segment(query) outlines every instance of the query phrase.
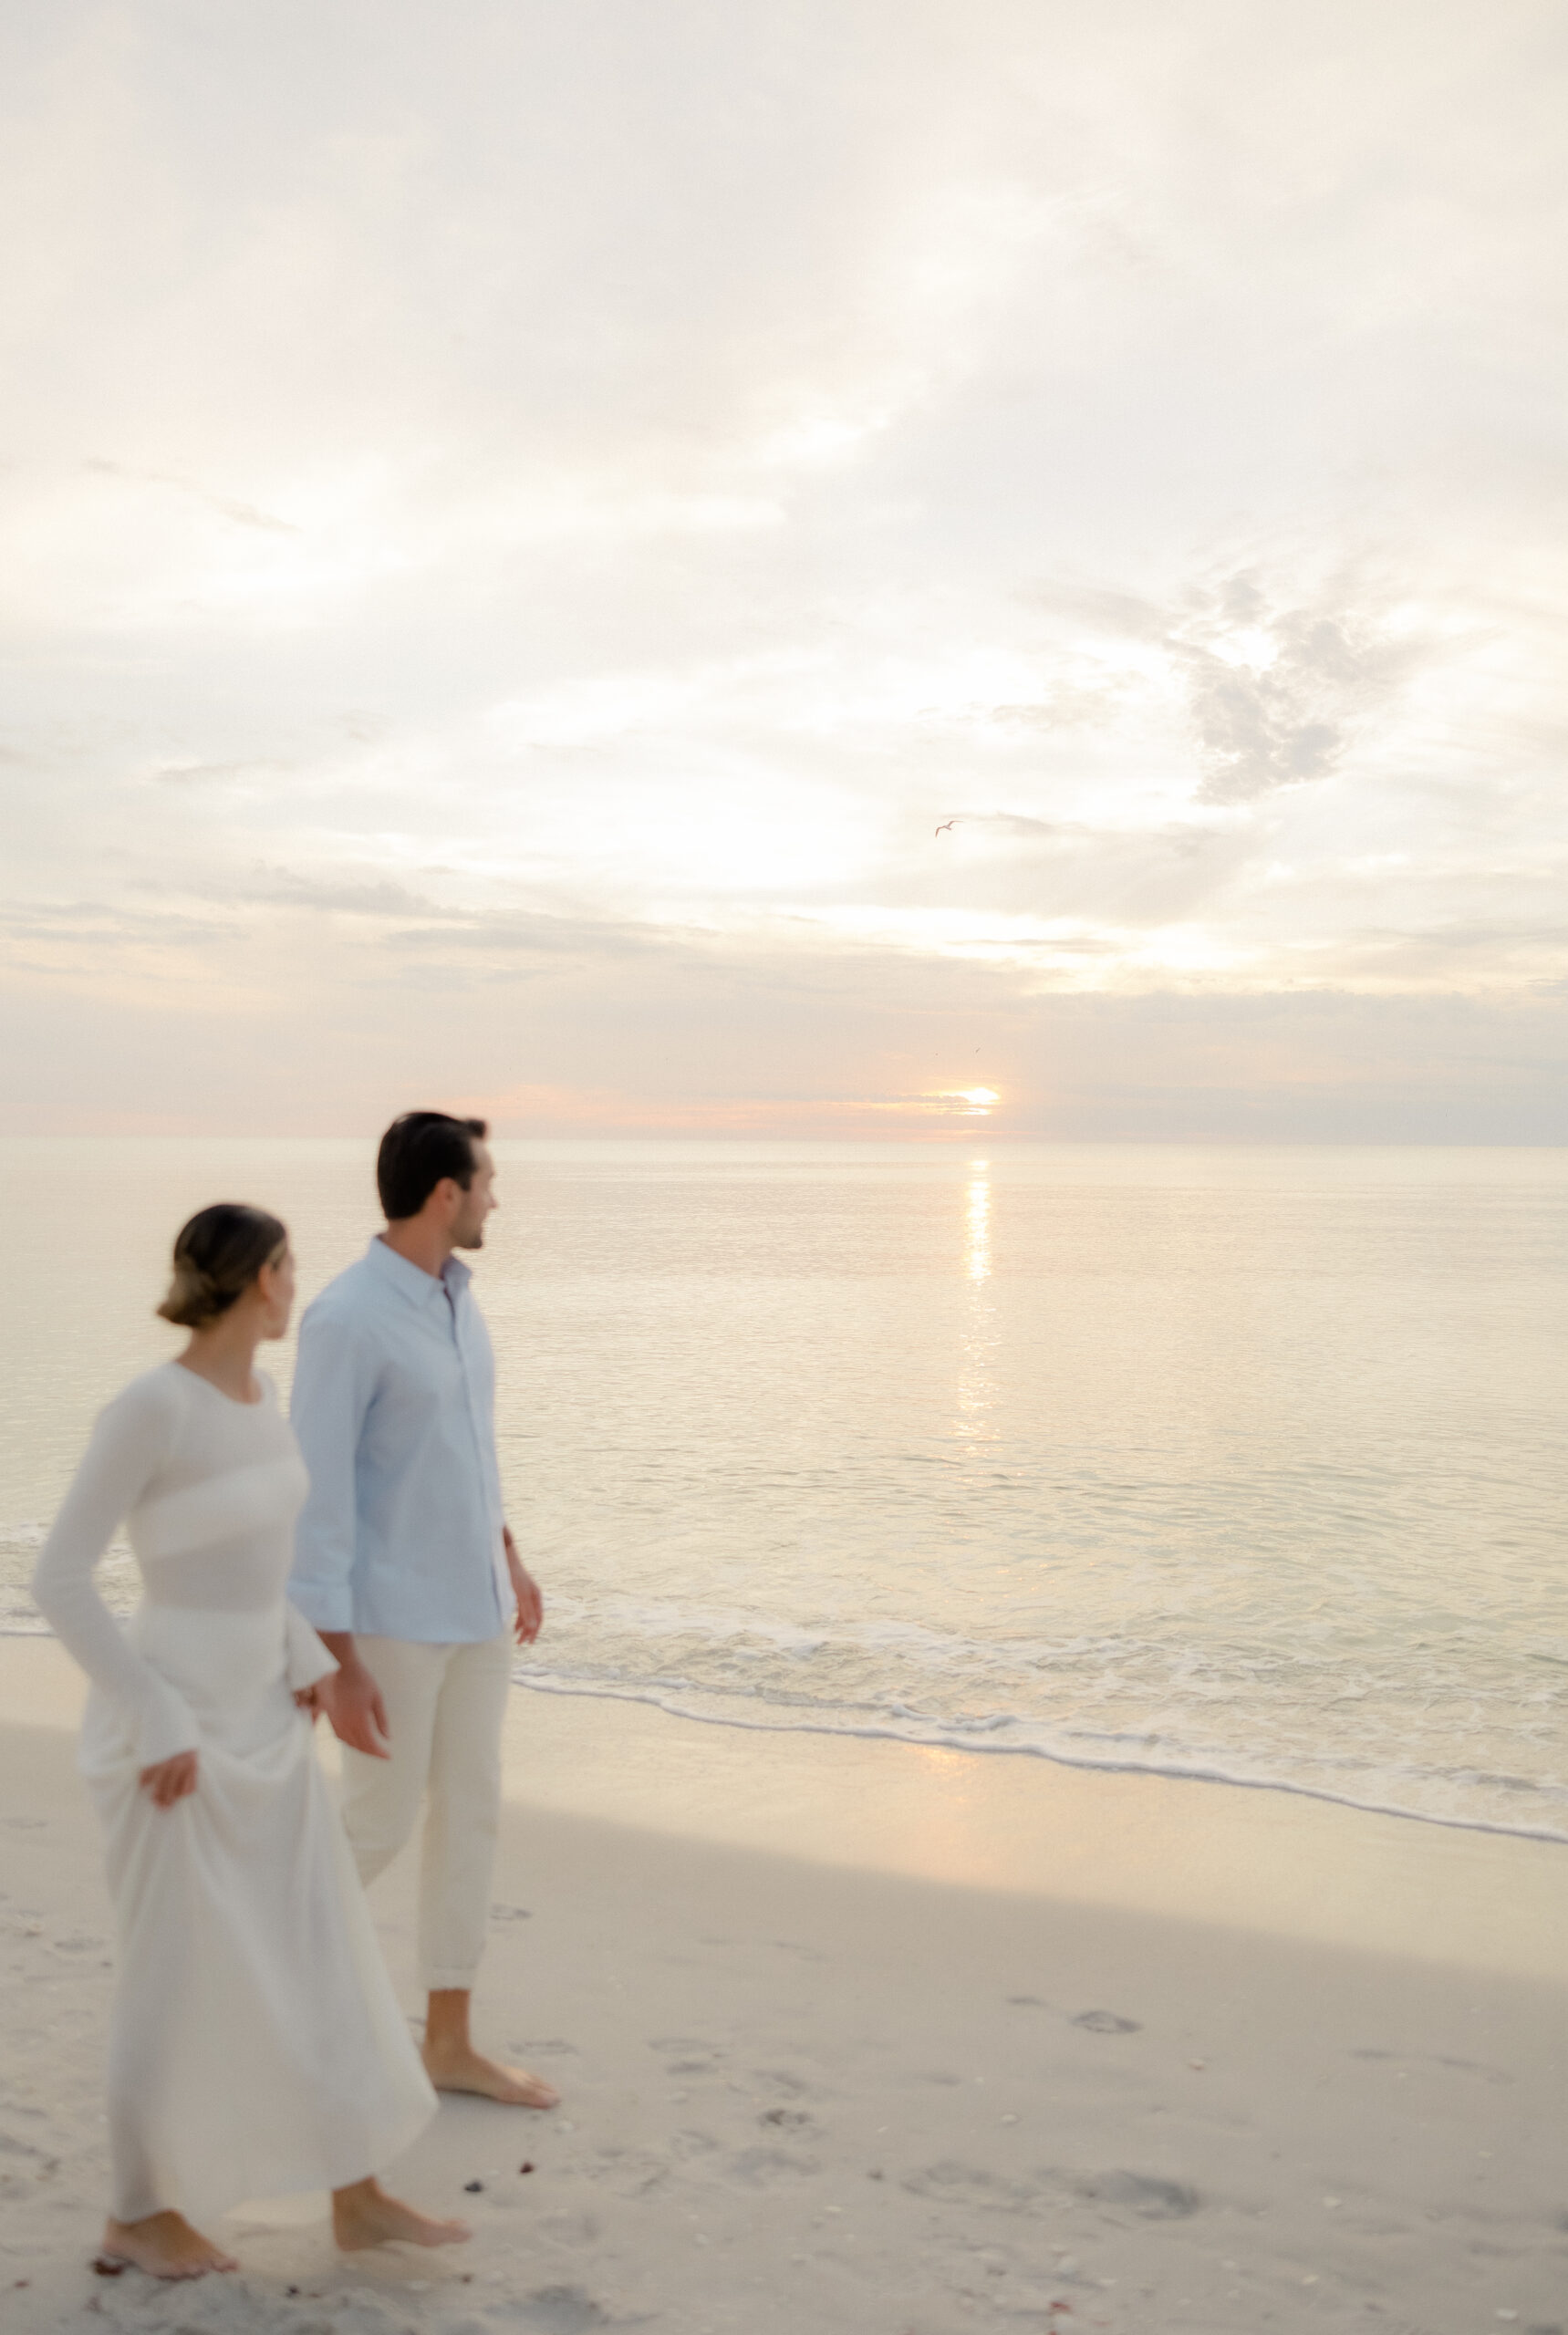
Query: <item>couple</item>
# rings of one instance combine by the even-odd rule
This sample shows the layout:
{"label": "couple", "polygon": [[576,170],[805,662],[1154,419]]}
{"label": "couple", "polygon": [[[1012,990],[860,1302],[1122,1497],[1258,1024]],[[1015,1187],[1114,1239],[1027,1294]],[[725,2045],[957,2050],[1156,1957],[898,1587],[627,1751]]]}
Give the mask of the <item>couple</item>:
{"label": "couple", "polygon": [[[108,2070],[113,2196],[103,2256],[167,2278],[237,2267],[197,2225],[243,2200],[328,2188],[338,2244],[453,2244],[470,2234],[388,2196],[376,2177],[428,2122],[438,2087],[543,2109],[556,2104],[548,2084],[482,2057],[469,2037],[469,2000],[487,1920],[511,1643],[537,1635],[542,1604],[503,1518],[493,1437],[492,1349],[455,1249],[478,1249],[494,1200],[485,1123],[419,1111],[393,1122],[377,1158],[386,1229],[309,1309],[302,1325],[290,1432],[254,1352],[287,1330],[296,1282],[286,1228],[262,1209],[224,1204],[202,1210],[180,1232],[163,1316],[192,1332],[183,1354],[133,1382],[104,1412],[42,1553],[33,1584],[39,1607],[92,1680],[80,1760],[104,1825],[119,1952]],[[394,1998],[361,1892],[408,1838],[426,1797],[419,1947],[429,2003],[421,2064]],[[143,1603],[123,1633],[94,1587],[94,1569],[123,1520],[142,1576]],[[345,1746],[341,1823],[315,1759],[309,1727],[324,1712]]]}

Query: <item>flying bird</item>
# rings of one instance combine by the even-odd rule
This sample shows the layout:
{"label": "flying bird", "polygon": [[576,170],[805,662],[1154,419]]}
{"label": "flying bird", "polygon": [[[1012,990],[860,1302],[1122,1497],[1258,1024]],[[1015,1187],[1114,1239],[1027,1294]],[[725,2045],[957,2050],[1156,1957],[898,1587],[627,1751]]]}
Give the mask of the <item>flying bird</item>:
{"label": "flying bird", "polygon": [[955,817],[939,825],[934,831],[934,835],[938,835],[946,831],[950,831],[959,823],[959,819]]}

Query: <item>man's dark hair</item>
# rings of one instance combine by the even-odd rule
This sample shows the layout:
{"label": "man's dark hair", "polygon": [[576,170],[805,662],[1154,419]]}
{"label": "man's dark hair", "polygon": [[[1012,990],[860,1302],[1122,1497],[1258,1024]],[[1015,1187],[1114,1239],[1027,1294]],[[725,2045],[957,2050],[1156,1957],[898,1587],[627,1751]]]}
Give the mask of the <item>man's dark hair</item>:
{"label": "man's dark hair", "polygon": [[488,1122],[478,1118],[460,1118],[431,1110],[402,1113],[388,1128],[378,1149],[377,1174],[379,1195],[389,1223],[417,1216],[438,1182],[450,1176],[465,1190],[471,1188],[476,1166],[473,1145],[488,1136]]}

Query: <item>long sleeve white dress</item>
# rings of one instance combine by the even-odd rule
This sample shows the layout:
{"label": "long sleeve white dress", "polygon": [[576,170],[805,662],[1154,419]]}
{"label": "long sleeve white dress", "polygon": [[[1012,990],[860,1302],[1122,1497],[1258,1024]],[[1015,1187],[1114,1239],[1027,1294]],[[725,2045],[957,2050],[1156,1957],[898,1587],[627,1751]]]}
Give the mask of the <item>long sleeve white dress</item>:
{"label": "long sleeve white dress", "polygon": [[[304,1715],[292,1696],[337,1666],[313,1630],[286,1602],[295,1520],[308,1489],[306,1470],[267,1379],[259,1404],[241,1404],[174,1362],[140,1376],[104,1410],[36,1569],[37,1604],[92,1680],[79,1759],[103,1823],[118,1934],[118,1970],[109,2038],[109,2115],[115,2218],[127,2223],[171,2208],[197,2223],[245,2200],[346,2186],[385,2167],[421,2129],[437,2103],[398,2007]],[[122,1519],[142,1576],[143,1604],[123,1630],[98,1595],[93,1572]],[[140,1770],[188,1748],[198,1750],[197,1791],[160,1810],[138,1783]]]}

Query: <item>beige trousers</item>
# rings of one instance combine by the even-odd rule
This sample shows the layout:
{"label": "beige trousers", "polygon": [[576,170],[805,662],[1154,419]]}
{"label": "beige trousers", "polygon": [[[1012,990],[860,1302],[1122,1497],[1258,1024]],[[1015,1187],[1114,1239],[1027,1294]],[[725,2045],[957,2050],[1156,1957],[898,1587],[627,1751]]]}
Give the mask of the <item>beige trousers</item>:
{"label": "beige trousers", "polygon": [[487,1642],[436,1645],[377,1636],[358,1637],[357,1648],[382,1690],[390,1734],[390,1758],[382,1760],[344,1746],[342,1805],[345,1825],[362,1883],[369,1886],[409,1840],[424,1804],[417,1942],[421,1985],[428,1990],[472,1988],[485,1941],[501,1793],[501,1733],[510,1684],[511,1636],[504,1633]]}

